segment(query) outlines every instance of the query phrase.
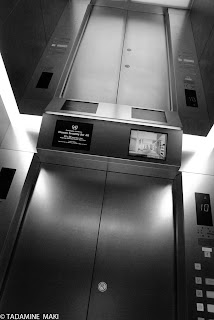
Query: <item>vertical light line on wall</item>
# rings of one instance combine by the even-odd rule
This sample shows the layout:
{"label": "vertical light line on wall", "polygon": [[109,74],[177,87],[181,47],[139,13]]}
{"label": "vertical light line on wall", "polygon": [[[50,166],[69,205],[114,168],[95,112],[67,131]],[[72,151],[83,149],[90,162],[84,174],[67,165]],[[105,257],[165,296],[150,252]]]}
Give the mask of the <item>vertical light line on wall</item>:
{"label": "vertical light line on wall", "polygon": [[3,60],[1,53],[0,56],[0,94],[5,107],[7,113],[10,120],[12,124],[15,124],[17,121],[19,116],[19,112],[18,108],[13,91],[7,73]]}

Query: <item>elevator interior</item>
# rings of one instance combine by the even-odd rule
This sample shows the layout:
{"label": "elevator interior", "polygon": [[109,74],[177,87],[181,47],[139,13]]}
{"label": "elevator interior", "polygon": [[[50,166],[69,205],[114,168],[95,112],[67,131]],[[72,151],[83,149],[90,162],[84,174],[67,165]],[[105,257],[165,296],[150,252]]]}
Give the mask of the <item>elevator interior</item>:
{"label": "elevator interior", "polygon": [[[47,108],[43,118],[39,141],[37,147],[38,155],[31,159],[20,169],[13,159],[8,166],[17,170],[7,197],[0,203],[4,217],[4,227],[1,266],[1,293],[0,312],[5,313],[57,313],[63,319],[134,319],[211,319],[213,312],[213,258],[212,254],[214,237],[213,222],[213,174],[211,166],[201,174],[178,171],[181,163],[181,124],[177,115],[178,110],[185,131],[194,132],[199,125],[202,136],[207,129],[207,117],[200,77],[194,70],[198,68],[194,50],[180,50],[179,60],[175,66],[175,40],[172,35],[177,33],[178,21],[184,19],[184,13],[150,6],[127,7],[122,1],[113,2],[112,6],[102,1],[89,5],[76,38],[70,49],[64,71],[57,85],[55,96]],[[54,83],[55,74],[49,65],[41,74],[41,66],[44,62],[43,58],[28,89],[36,95],[48,94]],[[188,90],[196,92],[198,106],[187,106],[188,98]],[[2,167],[7,167],[8,159],[14,152],[1,150]],[[46,91],[40,87],[45,78],[48,83]],[[131,147],[134,138],[138,141],[138,150]],[[187,31],[188,43],[182,44],[191,47],[191,36]],[[158,137],[162,142],[158,152],[156,146]],[[93,49],[97,40],[100,44],[99,48]],[[191,116],[195,121],[190,123]]]}

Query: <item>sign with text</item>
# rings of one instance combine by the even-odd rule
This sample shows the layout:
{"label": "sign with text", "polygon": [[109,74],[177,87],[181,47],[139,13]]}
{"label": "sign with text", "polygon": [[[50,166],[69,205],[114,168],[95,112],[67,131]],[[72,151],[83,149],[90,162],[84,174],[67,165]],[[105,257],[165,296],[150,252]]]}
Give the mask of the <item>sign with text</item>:
{"label": "sign with text", "polygon": [[55,129],[54,134],[52,145],[54,147],[64,148],[76,150],[80,150],[89,151],[90,149],[91,140],[93,128],[93,124],[84,123],[76,122],[69,121],[57,120]]}

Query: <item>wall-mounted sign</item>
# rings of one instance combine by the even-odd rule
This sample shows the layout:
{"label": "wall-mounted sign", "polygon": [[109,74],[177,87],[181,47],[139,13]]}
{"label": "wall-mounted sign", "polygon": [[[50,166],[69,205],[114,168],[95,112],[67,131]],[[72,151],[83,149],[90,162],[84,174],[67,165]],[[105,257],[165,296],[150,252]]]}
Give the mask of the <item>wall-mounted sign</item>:
{"label": "wall-mounted sign", "polygon": [[90,149],[91,140],[93,128],[93,124],[84,123],[69,121],[57,120],[52,144],[53,147],[66,148],[73,150],[80,150],[89,151]]}
{"label": "wall-mounted sign", "polygon": [[129,149],[129,155],[136,156],[140,156],[144,157],[157,159],[161,160],[165,160],[166,158],[167,136],[167,134],[158,133],[154,132],[149,132],[137,130],[131,130]]}

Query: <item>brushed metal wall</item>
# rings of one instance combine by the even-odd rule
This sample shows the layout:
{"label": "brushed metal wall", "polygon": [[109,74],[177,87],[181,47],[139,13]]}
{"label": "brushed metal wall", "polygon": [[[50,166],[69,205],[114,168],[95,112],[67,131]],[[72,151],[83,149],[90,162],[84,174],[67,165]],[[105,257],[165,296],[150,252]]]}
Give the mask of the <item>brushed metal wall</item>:
{"label": "brushed metal wall", "polygon": [[1,1],[0,12],[0,48],[8,74],[17,102],[19,102],[24,92],[27,85],[30,80],[51,35],[54,30],[64,8],[69,0],[52,1],[48,0],[22,0],[18,1],[12,0],[8,1]]}
{"label": "brushed metal wall", "polygon": [[208,107],[208,111],[211,124],[214,124],[214,85],[213,87],[214,79],[214,23],[214,2],[211,0],[205,0],[201,1],[199,0],[195,0],[190,14],[194,36],[199,62],[201,74],[203,82],[206,99]]}

